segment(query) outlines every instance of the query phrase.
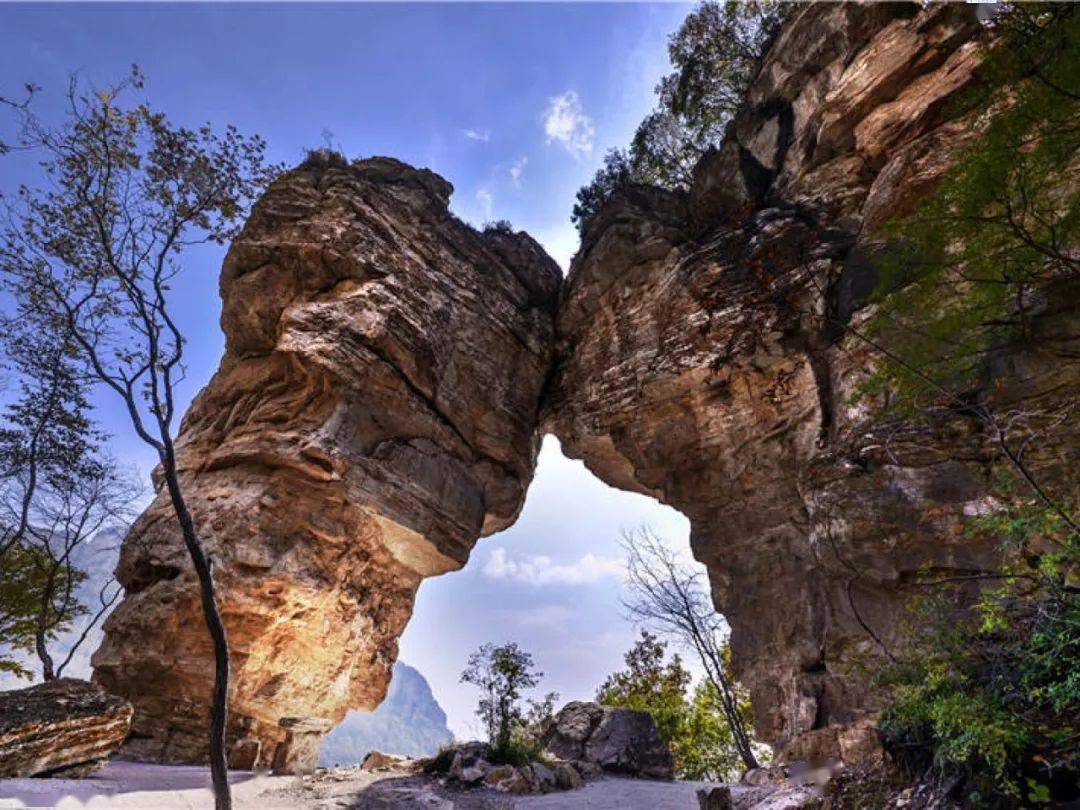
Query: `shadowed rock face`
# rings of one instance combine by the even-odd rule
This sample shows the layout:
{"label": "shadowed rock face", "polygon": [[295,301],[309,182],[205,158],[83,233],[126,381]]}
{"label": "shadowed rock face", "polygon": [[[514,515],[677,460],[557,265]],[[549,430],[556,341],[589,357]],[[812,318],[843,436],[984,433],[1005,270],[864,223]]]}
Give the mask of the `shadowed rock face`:
{"label": "shadowed rock face", "polygon": [[[385,694],[401,634],[421,578],[461,568],[477,538],[513,523],[534,470],[540,391],[549,367],[559,269],[525,234],[478,233],[448,214],[451,186],[435,174],[380,157],[340,167],[317,158],[275,182],[228,253],[221,277],[226,352],[218,371],[184,417],[179,442],[185,492],[213,559],[232,653],[231,739],[258,738],[265,763],[282,737],[280,717],[342,718],[348,708],[374,710]],[[164,492],[135,524],[126,541],[118,572],[126,598],[106,624],[106,641],[93,657],[97,681],[136,705],[133,751],[157,759],[189,761],[203,758],[213,664],[195,580]]]}
{"label": "shadowed rock face", "polygon": [[[949,120],[950,102],[973,80],[984,35],[970,8],[958,5],[822,4],[805,7],[780,32],[723,149],[702,160],[687,196],[636,187],[618,196],[590,223],[566,282],[557,322],[557,367],[545,406],[545,427],[560,436],[563,448],[611,485],[653,495],[691,518],[693,552],[708,568],[716,605],[731,624],[734,665],[752,694],[757,733],[791,760],[825,755],[856,759],[876,745],[868,719],[876,700],[857,665],[875,666],[896,638],[910,579],[927,565],[948,576],[992,569],[995,550],[958,532],[963,515],[985,510],[991,439],[969,420],[944,417],[931,434],[903,424],[877,425],[849,403],[871,360],[867,347],[849,333],[867,317],[862,303],[875,284],[875,229],[890,217],[910,210],[942,174],[960,145],[980,131],[977,120]],[[1048,293],[1038,319],[1039,339],[1030,353],[998,358],[1008,383],[994,394],[1000,403],[1060,400],[1076,389],[1076,314],[1077,290]],[[1067,475],[1069,447],[1044,448],[1047,464]]]}

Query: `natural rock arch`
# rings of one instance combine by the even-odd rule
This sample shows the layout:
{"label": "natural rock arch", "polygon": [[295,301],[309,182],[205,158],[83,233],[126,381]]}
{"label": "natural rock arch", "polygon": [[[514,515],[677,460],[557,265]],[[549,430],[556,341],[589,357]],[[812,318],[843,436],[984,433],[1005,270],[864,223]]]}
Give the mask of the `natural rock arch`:
{"label": "natural rock arch", "polygon": [[[983,462],[969,455],[926,457],[915,444],[898,443],[884,459],[873,424],[845,404],[869,357],[836,326],[859,317],[861,298],[873,284],[873,234],[880,222],[912,205],[942,175],[954,150],[976,131],[973,120],[947,120],[948,101],[974,78],[983,34],[969,6],[823,3],[798,11],[774,43],[725,147],[701,161],[689,195],[635,187],[617,195],[588,227],[567,281],[531,237],[497,230],[474,231],[447,212],[451,186],[436,175],[381,157],[342,166],[315,157],[273,185],[228,253],[221,281],[227,354],[184,420],[179,441],[184,479],[205,542],[216,560],[223,613],[233,650],[232,739],[255,738],[269,762],[285,715],[340,719],[348,708],[373,708],[381,698],[421,578],[461,567],[477,538],[509,526],[520,510],[542,430],[557,434],[565,450],[613,486],[654,495],[691,518],[694,553],[709,569],[717,606],[730,619],[737,672],[753,692],[757,732],[792,758],[831,753],[854,759],[872,742],[867,722],[876,698],[850,666],[893,642],[904,580],[924,565],[968,571],[991,567],[994,551],[948,533],[985,492]],[[139,519],[125,543],[118,575],[127,592],[94,659],[97,680],[135,704],[135,744],[163,760],[202,759],[212,666],[195,587],[164,496]],[[1015,357],[1026,372],[1025,397],[1050,389],[1056,372],[1033,357]],[[1042,314],[1042,329],[1074,314],[1074,300]]]}

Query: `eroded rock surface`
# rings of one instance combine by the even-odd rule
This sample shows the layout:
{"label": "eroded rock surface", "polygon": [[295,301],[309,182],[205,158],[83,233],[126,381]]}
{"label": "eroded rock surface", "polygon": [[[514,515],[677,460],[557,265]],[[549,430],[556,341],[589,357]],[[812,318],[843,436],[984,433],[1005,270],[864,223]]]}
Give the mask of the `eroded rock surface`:
{"label": "eroded rock surface", "polygon": [[[549,368],[559,269],[529,236],[494,230],[478,233],[447,212],[452,186],[435,174],[380,157],[350,165],[316,156],[272,185],[227,255],[221,279],[226,352],[218,371],[186,414],[178,441],[184,488],[200,531],[213,559],[232,657],[230,740],[260,741],[257,764],[269,764],[286,732],[277,723],[285,716],[340,721],[348,708],[374,710],[385,694],[401,634],[421,579],[462,567],[476,539],[513,523],[533,473],[540,392]],[[126,540],[118,572],[126,598],[106,624],[106,639],[93,658],[97,681],[131,700],[136,710],[131,751],[158,760],[198,761],[204,757],[213,665],[195,580],[164,492],[137,522]]]}
{"label": "eroded rock surface", "polygon": [[[559,315],[556,371],[545,409],[547,427],[558,435],[564,449],[611,485],[655,496],[691,518],[693,552],[708,568],[716,605],[731,624],[736,673],[751,690],[758,736],[780,746],[780,758],[860,758],[876,746],[870,720],[876,700],[858,665],[875,666],[896,639],[907,584],[921,568],[962,575],[994,568],[995,549],[958,532],[963,517],[985,509],[990,441],[971,420],[945,416],[931,436],[904,425],[877,425],[849,402],[872,359],[864,344],[849,333],[866,318],[865,298],[876,282],[874,256],[881,223],[911,209],[948,167],[958,148],[980,130],[978,119],[953,119],[956,95],[975,80],[986,35],[969,6],[842,3],[810,5],[796,12],[775,41],[725,147],[701,161],[689,195],[636,187],[616,196],[589,225],[566,283]],[[1052,401],[1076,390],[1076,290],[1062,288],[1042,299],[1033,350],[999,359],[1006,379],[998,401]],[[1045,448],[1046,462],[1065,475],[1076,446]]]}
{"label": "eroded rock surface", "polygon": [[128,702],[107,693],[97,685],[81,680],[65,678],[23,689],[0,692],[0,778],[33,776],[43,774],[84,775],[102,766],[125,739],[131,725],[132,707]]}
{"label": "eroded rock surface", "polygon": [[674,772],[674,760],[671,750],[663,741],[652,717],[645,712],[599,705],[595,703],[574,701],[568,704],[556,714],[543,736],[542,741],[546,752],[562,760],[592,764],[610,772],[650,778],[671,779]]}

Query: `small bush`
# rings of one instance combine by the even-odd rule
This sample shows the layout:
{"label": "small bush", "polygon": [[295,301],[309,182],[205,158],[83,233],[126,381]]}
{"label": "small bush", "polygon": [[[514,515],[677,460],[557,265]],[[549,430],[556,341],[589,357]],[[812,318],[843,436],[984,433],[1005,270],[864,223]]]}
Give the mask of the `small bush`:
{"label": "small bush", "polygon": [[502,765],[523,766],[538,761],[544,762],[547,758],[539,741],[523,730],[519,728],[512,733],[508,742],[503,747],[496,747],[491,750],[490,760],[493,764]]}
{"label": "small bush", "polygon": [[491,233],[493,232],[511,235],[515,233],[513,226],[509,220],[503,219],[486,222],[482,227],[483,233]]}
{"label": "small bush", "polygon": [[300,165],[299,169],[346,169],[350,167],[350,163],[346,156],[336,149],[324,148],[315,148],[306,151],[305,158]]}

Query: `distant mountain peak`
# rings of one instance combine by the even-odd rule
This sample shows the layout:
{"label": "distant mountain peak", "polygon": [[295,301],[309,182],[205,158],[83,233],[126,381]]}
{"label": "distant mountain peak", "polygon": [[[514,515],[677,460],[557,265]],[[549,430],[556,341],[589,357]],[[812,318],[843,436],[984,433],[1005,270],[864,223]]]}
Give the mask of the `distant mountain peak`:
{"label": "distant mountain peak", "polygon": [[413,757],[433,755],[442,745],[452,742],[453,736],[448,727],[446,714],[435,698],[427,681],[418,670],[398,660],[394,665],[392,678],[385,701],[373,712],[349,712],[344,721],[325,738],[319,762],[322,766],[344,765],[358,763],[372,750]]}

